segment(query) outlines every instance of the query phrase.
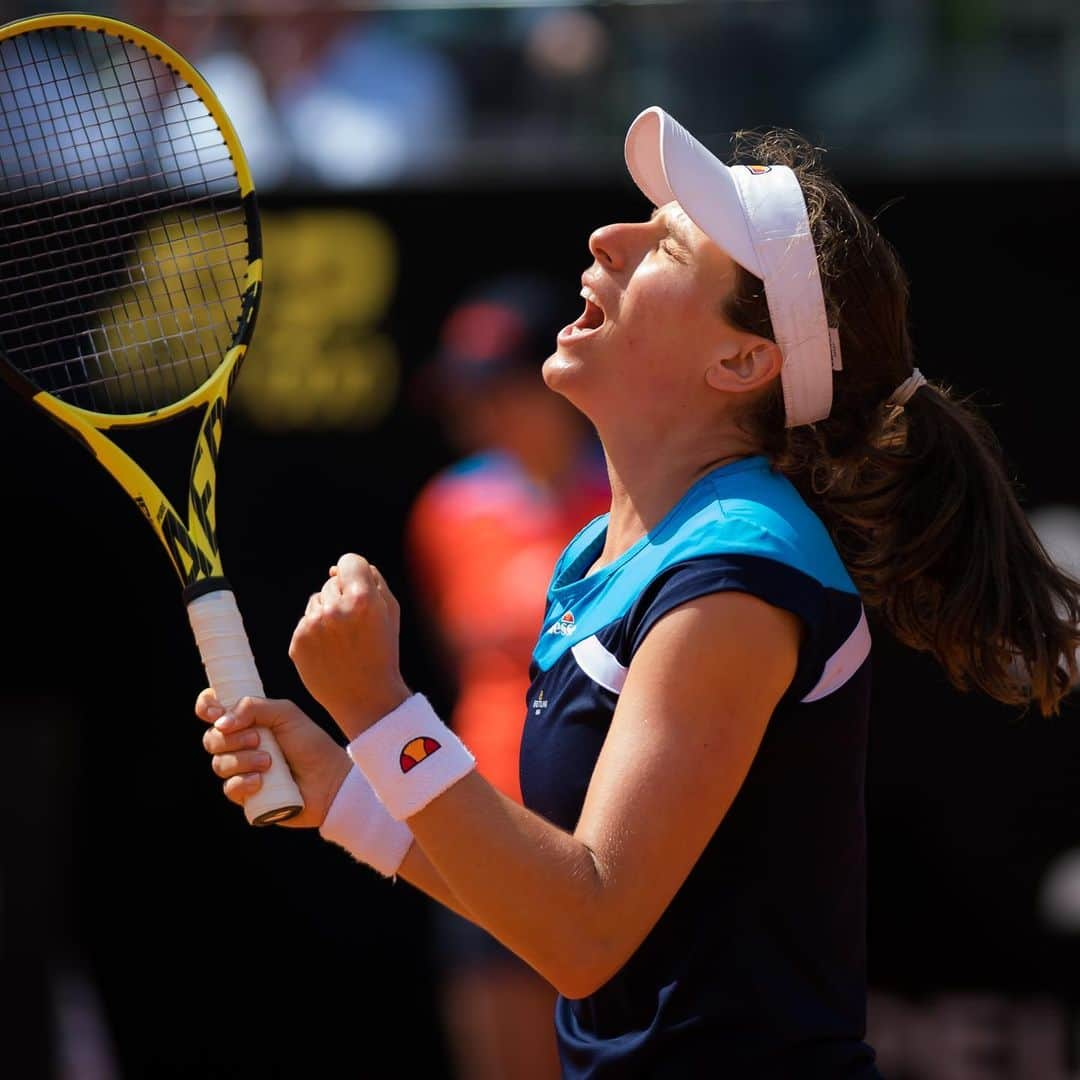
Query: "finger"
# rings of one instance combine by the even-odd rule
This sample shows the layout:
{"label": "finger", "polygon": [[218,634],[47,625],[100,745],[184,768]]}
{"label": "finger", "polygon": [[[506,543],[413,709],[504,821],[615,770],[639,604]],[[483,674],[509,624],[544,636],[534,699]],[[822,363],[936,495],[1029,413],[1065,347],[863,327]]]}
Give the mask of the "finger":
{"label": "finger", "polygon": [[224,710],[217,699],[215,691],[210,687],[206,687],[198,696],[195,706],[195,715],[206,722],[211,723],[223,714]]}
{"label": "finger", "polygon": [[251,728],[230,734],[224,733],[215,727],[210,727],[205,731],[202,741],[204,748],[211,754],[231,753],[239,750],[256,749],[260,743],[260,738],[257,729]]}
{"label": "finger", "polygon": [[271,760],[270,755],[260,750],[247,750],[234,753],[217,754],[211,760],[211,767],[215,774],[224,780],[234,776],[266,771],[270,768]]}
{"label": "finger", "polygon": [[320,592],[321,600],[323,607],[331,606],[342,597],[342,586],[339,578],[335,575],[327,579]]}
{"label": "finger", "polygon": [[342,592],[347,583],[353,581],[360,581],[369,584],[371,580],[370,569],[370,563],[362,556],[352,553],[347,553],[340,558],[337,563],[338,569],[338,577],[342,583]]}
{"label": "finger", "polygon": [[249,697],[243,697],[223,713],[214,723],[214,727],[220,731],[230,733],[236,732],[253,727],[260,722],[260,718],[266,718],[268,713],[272,716],[273,706],[265,699],[257,699]]}
{"label": "finger", "polygon": [[262,779],[259,773],[230,777],[223,785],[223,790],[227,798],[232,802],[242,806],[246,799],[258,792],[262,785]]}
{"label": "finger", "polygon": [[322,606],[322,598],[321,593],[313,593],[309,598],[305,610],[305,616],[310,616],[318,612]]}
{"label": "finger", "polygon": [[398,608],[398,602],[381,572],[373,564],[371,568],[376,587],[387,604],[392,610]]}

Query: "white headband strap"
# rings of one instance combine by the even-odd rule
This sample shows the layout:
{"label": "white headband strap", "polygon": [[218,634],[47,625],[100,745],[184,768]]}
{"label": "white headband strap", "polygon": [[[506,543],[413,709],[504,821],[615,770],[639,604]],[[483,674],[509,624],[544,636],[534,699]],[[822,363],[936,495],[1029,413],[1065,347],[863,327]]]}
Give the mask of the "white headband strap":
{"label": "white headband strap", "polygon": [[804,196],[794,172],[786,166],[769,167],[736,165],[729,168],[750,225],[750,234],[759,263],[773,331],[784,358],[781,374],[786,426],[791,427],[828,418],[832,403],[832,372],[840,367],[838,335],[830,336],[816,252],[810,228]]}
{"label": "white headband strap", "polygon": [[914,368],[912,374],[900,384],[887,400],[885,404],[901,407],[905,406],[917,390],[922,386],[926,385],[927,381],[918,368]]}

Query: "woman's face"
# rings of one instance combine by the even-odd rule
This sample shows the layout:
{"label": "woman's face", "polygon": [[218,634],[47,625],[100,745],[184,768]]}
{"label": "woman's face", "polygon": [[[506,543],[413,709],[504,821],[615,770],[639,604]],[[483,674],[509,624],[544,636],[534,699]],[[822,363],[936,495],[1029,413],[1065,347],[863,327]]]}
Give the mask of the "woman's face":
{"label": "woman's face", "polygon": [[685,416],[687,408],[701,408],[707,398],[704,371],[734,349],[740,333],[721,315],[721,305],[736,284],[736,264],[690,220],[675,201],[655,211],[649,221],[608,225],[593,232],[588,243],[595,261],[582,277],[585,312],[558,335],[556,352],[543,364],[545,381],[598,423],[625,416],[640,424],[661,426]]}

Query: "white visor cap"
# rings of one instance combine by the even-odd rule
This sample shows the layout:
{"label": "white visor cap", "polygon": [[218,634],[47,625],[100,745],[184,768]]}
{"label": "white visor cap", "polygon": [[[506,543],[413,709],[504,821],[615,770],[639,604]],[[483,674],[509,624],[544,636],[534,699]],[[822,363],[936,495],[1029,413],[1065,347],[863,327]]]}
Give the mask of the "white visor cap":
{"label": "white visor cap", "polygon": [[832,374],[840,365],[838,335],[830,333],[817,261],[804,196],[794,172],[786,166],[725,165],[660,107],[650,107],[639,114],[628,128],[625,144],[626,162],[634,182],[657,208],[676,200],[693,222],[736,262],[763,281],[771,322],[783,359],[781,374],[786,426],[792,427],[826,419],[832,406]]}

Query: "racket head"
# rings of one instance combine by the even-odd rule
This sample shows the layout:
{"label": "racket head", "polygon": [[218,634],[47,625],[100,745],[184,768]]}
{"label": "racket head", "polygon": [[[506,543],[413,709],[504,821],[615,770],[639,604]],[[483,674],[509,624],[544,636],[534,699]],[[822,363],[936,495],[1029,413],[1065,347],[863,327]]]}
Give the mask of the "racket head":
{"label": "racket head", "polygon": [[155,422],[225,394],[234,379],[254,329],[263,274],[259,218],[251,174],[236,132],[216,95],[195,68],[174,49],[139,27],[109,18],[66,13],[20,20],[0,27],[0,371],[15,388],[55,413],[76,411],[95,426]]}

